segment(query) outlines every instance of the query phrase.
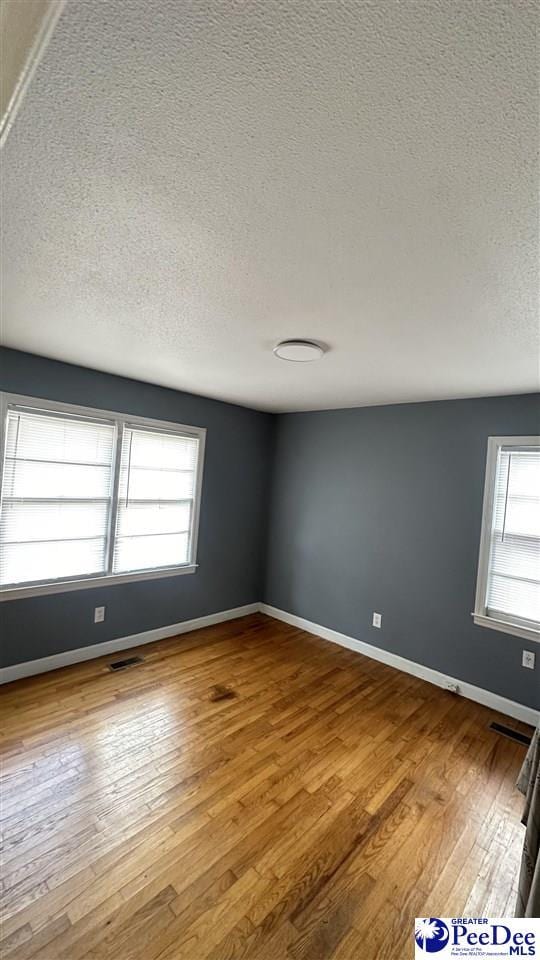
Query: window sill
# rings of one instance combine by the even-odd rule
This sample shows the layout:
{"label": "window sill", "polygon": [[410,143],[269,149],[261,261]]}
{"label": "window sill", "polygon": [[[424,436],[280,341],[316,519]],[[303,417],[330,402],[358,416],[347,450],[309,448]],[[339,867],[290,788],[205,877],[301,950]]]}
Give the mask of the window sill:
{"label": "window sill", "polygon": [[499,620],[474,612],[472,616],[475,624],[497,630],[518,637],[536,642],[540,642],[540,630],[536,630],[519,625],[515,625],[508,622]]}
{"label": "window sill", "polygon": [[120,584],[158,579],[193,573],[197,570],[198,564],[187,564],[182,566],[143,571],[114,575],[107,575],[78,580],[60,581],[49,583],[26,585],[0,589],[0,602],[46,595],[100,587],[105,587]]}

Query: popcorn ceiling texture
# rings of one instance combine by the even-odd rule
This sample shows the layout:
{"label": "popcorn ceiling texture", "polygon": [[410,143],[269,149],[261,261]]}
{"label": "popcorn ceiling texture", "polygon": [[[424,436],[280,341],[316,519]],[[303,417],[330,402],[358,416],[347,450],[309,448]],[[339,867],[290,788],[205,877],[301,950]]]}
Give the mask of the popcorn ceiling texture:
{"label": "popcorn ceiling texture", "polygon": [[[531,391],[538,388],[537,219],[537,75],[534,2],[493,0],[243,0],[151,0],[69,0],[9,137],[3,156],[4,253],[3,344],[103,370],[271,410],[289,410]],[[277,361],[270,350],[278,339],[305,336],[325,341],[332,349],[319,364],[297,366]]]}

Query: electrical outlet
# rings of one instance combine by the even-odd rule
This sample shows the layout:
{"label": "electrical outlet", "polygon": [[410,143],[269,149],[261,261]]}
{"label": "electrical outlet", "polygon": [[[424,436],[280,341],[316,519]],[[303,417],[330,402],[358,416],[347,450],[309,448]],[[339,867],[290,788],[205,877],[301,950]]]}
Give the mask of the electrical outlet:
{"label": "electrical outlet", "polygon": [[380,613],[374,612],[373,615],[372,621],[372,625],[377,628],[381,628],[382,616]]}
{"label": "electrical outlet", "polygon": [[99,623],[104,621],[105,617],[105,606],[96,607],[94,611],[94,623]]}
{"label": "electrical outlet", "polygon": [[523,650],[522,655],[522,666],[526,668],[533,669],[535,668],[535,653],[531,651]]}

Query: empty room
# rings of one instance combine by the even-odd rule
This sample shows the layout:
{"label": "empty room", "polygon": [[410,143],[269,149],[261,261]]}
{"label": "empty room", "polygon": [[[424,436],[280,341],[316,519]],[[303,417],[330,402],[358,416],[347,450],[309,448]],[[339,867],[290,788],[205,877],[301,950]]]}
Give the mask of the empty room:
{"label": "empty room", "polygon": [[0,5],[1,320],[0,325],[0,957],[4,960],[394,960],[540,956],[540,507],[539,114],[538,5],[532,0],[4,0]]}

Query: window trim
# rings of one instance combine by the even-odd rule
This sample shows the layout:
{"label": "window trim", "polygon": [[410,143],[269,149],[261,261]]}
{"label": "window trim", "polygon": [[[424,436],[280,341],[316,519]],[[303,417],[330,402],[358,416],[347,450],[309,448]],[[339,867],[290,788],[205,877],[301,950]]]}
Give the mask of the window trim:
{"label": "window trim", "polygon": [[489,615],[486,603],[487,584],[491,541],[491,533],[497,461],[500,447],[540,446],[540,436],[500,436],[488,438],[483,501],[482,521],[478,565],[475,605],[472,615],[475,624],[493,629],[535,642],[540,642],[540,630],[526,626],[523,621],[501,620]]}
{"label": "window trim", "polygon": [[3,476],[6,421],[8,409],[14,406],[30,408],[53,414],[70,415],[85,420],[99,419],[111,421],[115,426],[114,463],[113,488],[111,498],[111,513],[107,551],[108,558],[114,548],[114,534],[117,508],[121,442],[124,425],[194,437],[199,441],[194,497],[192,535],[190,539],[190,557],[188,562],[177,565],[117,574],[111,573],[59,580],[35,582],[18,586],[0,587],[0,602],[31,597],[147,580],[152,580],[194,573],[198,568],[197,555],[206,436],[206,428],[187,425],[138,416],[130,412],[123,413],[96,408],[81,406],[40,398],[4,392],[0,392],[0,482]]}

